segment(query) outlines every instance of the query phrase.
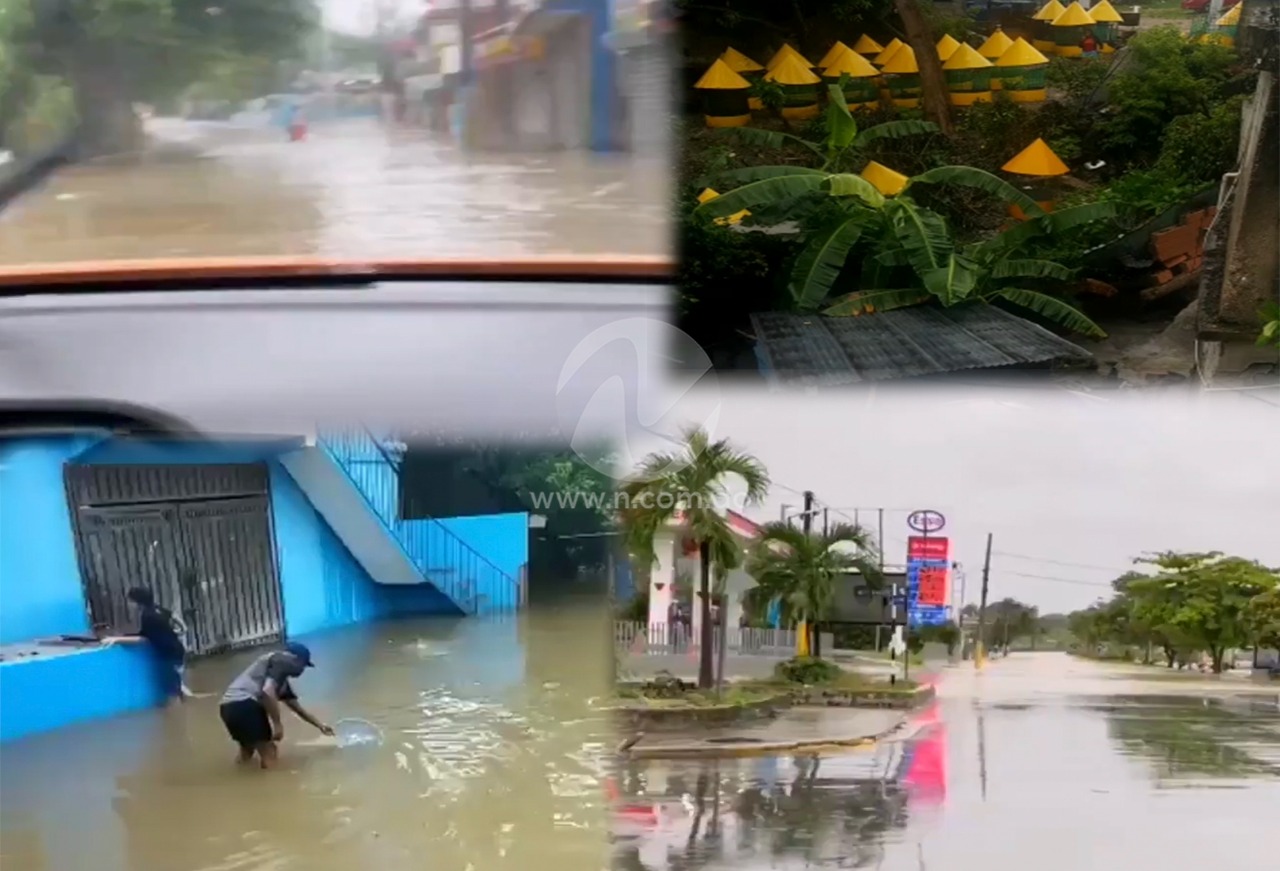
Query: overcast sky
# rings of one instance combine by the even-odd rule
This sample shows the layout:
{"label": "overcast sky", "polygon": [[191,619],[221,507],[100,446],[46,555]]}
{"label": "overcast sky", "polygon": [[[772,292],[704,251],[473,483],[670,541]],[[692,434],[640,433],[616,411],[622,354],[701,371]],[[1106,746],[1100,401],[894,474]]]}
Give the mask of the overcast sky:
{"label": "overcast sky", "polygon": [[[652,429],[669,432],[678,420],[707,420],[716,437],[726,437],[764,461],[775,484],[765,505],[743,512],[758,520],[777,519],[783,503],[799,504],[801,490],[812,489],[821,502],[854,515],[853,507],[886,508],[885,541],[888,562],[902,562],[907,534],[906,514],[912,508],[933,508],[945,513],[953,554],[967,573],[967,601],[977,600],[986,533],[994,533],[990,596],[1013,596],[1049,612],[1077,609],[1108,593],[1106,583],[1130,568],[1132,557],[1153,550],[1220,550],[1280,566],[1280,476],[1276,463],[1280,434],[1280,391],[1190,396],[1125,390],[1106,398],[1039,389],[895,389],[874,394],[828,392],[819,397],[722,388],[690,392]],[[658,442],[643,436],[632,440],[635,454]],[[861,512],[862,522],[875,525],[875,512]]]}

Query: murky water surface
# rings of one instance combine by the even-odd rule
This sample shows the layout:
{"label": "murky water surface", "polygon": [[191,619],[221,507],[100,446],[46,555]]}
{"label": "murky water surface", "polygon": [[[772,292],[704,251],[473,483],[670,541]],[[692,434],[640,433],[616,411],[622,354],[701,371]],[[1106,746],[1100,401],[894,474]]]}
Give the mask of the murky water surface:
{"label": "murky water surface", "polygon": [[822,867],[962,871],[1076,871],[1099,868],[1133,871],[1210,868],[1270,868],[1280,861],[1277,813],[1280,800],[1280,686],[1262,690],[1245,682],[1141,679],[1144,672],[1075,661],[1062,654],[1029,654],[996,662],[981,676],[966,667],[942,671],[936,705],[916,715],[912,732],[871,749],[818,758],[728,759],[704,763],[650,762],[633,764],[619,775],[623,804],[614,817],[615,869],[769,869]]}
{"label": "murky water surface", "polygon": [[144,161],[91,163],[63,169],[42,187],[19,198],[0,214],[0,263],[160,257],[310,255],[348,258],[483,257],[562,253],[666,256],[670,251],[668,161],[579,152],[520,155],[468,155],[450,143],[420,130],[388,128],[372,118],[315,125],[306,141],[289,143],[280,130],[241,130],[224,123],[154,119],[149,128],[157,147]]}
{"label": "murky water surface", "polygon": [[[607,691],[605,615],[598,609],[559,607],[549,612],[530,611],[518,621],[401,621],[320,636],[310,643],[318,665],[295,684],[303,703],[325,720],[359,716],[381,727],[383,744],[341,749],[287,712],[280,770],[241,769],[217,713],[217,697],[192,701],[176,710],[129,715],[7,744],[0,753],[0,867],[36,871],[240,871],[511,868],[597,871],[607,864],[607,823],[599,777],[610,742],[608,725],[588,711],[588,700]],[[192,689],[218,693],[254,653],[199,663],[191,669]],[[55,687],[56,692],[93,692],[93,687]]]}

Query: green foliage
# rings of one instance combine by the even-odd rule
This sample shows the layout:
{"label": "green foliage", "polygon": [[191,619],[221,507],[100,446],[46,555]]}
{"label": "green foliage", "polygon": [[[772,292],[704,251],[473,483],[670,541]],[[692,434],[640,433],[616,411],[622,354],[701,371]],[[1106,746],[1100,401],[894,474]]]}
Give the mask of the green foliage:
{"label": "green foliage", "polygon": [[835,598],[837,579],[846,573],[857,572],[875,585],[881,578],[877,553],[871,534],[861,527],[849,524],[837,524],[825,532],[805,532],[785,522],[777,521],[763,527],[748,561],[748,571],[757,583],[745,595],[744,604],[750,613],[765,613],[775,600],[779,603],[782,621],[786,624],[802,623],[815,624],[827,619]]}
{"label": "green foliage", "polygon": [[[91,141],[117,137],[134,123],[130,113],[133,102],[164,102],[206,76],[225,76],[227,70],[247,70],[299,56],[305,35],[317,26],[320,18],[315,0],[250,0],[212,5],[204,0],[112,0],[108,2],[76,2],[31,6],[38,14],[23,14],[23,5],[11,1],[0,7],[5,23],[0,26],[0,72],[6,63],[23,72],[50,76],[71,85],[90,147],[110,148],[124,143]],[[30,106],[33,96],[23,94],[23,102]],[[10,84],[0,86],[0,99]]]}
{"label": "green foliage", "polygon": [[776,664],[774,673],[778,679],[786,682],[811,686],[829,683],[839,678],[842,672],[839,666],[822,659],[811,657],[795,657]]}
{"label": "green foliage", "polygon": [[1165,129],[1164,138],[1154,170],[1169,179],[1193,184],[1216,180],[1235,166],[1238,154],[1243,98],[1236,97],[1213,106],[1207,111],[1190,113],[1173,118]]}
{"label": "green foliage", "polygon": [[1265,347],[1275,347],[1280,348],[1280,304],[1274,303],[1268,303],[1263,309],[1260,315],[1263,325],[1262,329],[1257,339],[1257,345]]}
{"label": "green foliage", "polygon": [[57,77],[36,75],[30,78],[19,113],[0,134],[0,143],[19,157],[38,152],[57,144],[73,130],[77,120],[74,94],[65,81]]}
{"label": "green foliage", "polygon": [[1176,27],[1159,27],[1141,32],[1127,44],[1133,59],[1127,68],[1113,77],[1107,86],[1109,108],[1106,120],[1099,126],[1100,139],[1108,150],[1125,154],[1131,162],[1141,160],[1152,163],[1158,154],[1166,130],[1176,117],[1193,114],[1209,114],[1226,95],[1236,61],[1233,50],[1215,43],[1194,42],[1186,39]]}
{"label": "green foliage", "polygon": [[[746,505],[760,504],[768,493],[769,480],[766,468],[754,457],[740,450],[727,440],[712,441],[706,431],[697,426],[684,430],[678,450],[650,454],[619,488],[625,497],[621,517],[629,550],[644,564],[653,565],[656,561],[655,540],[678,515],[701,551],[699,596],[712,595],[711,573],[720,578],[741,564],[742,548],[718,506],[724,504],[729,484],[736,482],[744,486]],[[703,643],[700,650],[699,685],[705,689],[711,687],[713,644]],[[710,635],[710,623],[703,626],[704,635]]]}
{"label": "green foliage", "polygon": [[1248,628],[1256,644],[1260,646],[1280,650],[1280,583],[1254,597],[1250,603],[1247,616]]}
{"label": "green foliage", "polygon": [[1280,572],[1255,562],[1218,553],[1185,553],[1167,552],[1137,559],[1136,563],[1154,568],[1154,574],[1131,572],[1113,583],[1117,595],[1069,617],[1072,632],[1092,650],[1103,644],[1160,647],[1169,665],[1203,650],[1210,655],[1215,673],[1221,671],[1226,650],[1267,642],[1274,637],[1277,590],[1280,586]]}

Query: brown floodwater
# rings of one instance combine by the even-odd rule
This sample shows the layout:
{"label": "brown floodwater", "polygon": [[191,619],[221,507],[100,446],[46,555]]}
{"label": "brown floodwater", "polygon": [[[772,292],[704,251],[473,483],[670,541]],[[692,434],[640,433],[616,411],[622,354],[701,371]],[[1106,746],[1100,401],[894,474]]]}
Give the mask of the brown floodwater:
{"label": "brown floodwater", "polygon": [[[190,701],[175,710],[140,712],[12,742],[0,748],[0,867],[29,871],[262,871],[442,868],[596,871],[607,865],[607,825],[600,778],[611,743],[607,725],[589,712],[588,700],[608,691],[606,615],[600,607],[559,605],[503,620],[405,620],[341,630],[307,638],[318,665],[295,684],[302,702],[324,720],[358,716],[381,727],[382,745],[341,748],[286,712],[280,770],[266,772],[234,765],[235,750],[217,715],[218,696]],[[217,693],[255,653],[194,663],[188,681],[196,692]],[[52,687],[55,692],[94,692],[94,687]]]}
{"label": "brown floodwater", "polygon": [[139,159],[98,161],[64,168],[41,186],[6,206],[0,216],[0,263],[163,257],[306,255],[348,258],[485,257],[564,253],[662,256],[670,253],[668,162],[583,152],[518,155],[474,155],[422,130],[390,128],[370,118],[315,125],[305,141],[290,143],[279,129],[244,129],[228,123],[153,119],[148,126],[154,148]]}

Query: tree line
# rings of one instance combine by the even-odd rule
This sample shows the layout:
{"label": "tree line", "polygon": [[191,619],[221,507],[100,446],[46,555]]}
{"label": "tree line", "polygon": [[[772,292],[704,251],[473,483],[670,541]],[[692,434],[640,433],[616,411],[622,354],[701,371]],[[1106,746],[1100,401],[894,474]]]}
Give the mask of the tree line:
{"label": "tree line", "polygon": [[1154,662],[1160,657],[1168,667],[1192,663],[1199,655],[1207,655],[1214,673],[1221,673],[1228,651],[1257,647],[1280,648],[1280,571],[1249,559],[1216,552],[1167,552],[1140,557],[1134,561],[1145,570],[1128,572],[1112,582],[1113,595],[1069,615],[1069,627],[1084,653]]}
{"label": "tree line", "polygon": [[[801,627],[809,634],[809,650],[820,657],[819,629],[832,620],[838,586],[854,573],[871,589],[883,589],[886,583],[873,532],[855,524],[842,523],[808,531],[783,520],[766,523],[746,551],[717,505],[724,503],[730,487],[743,487],[747,507],[761,505],[769,490],[769,474],[764,464],[726,439],[714,440],[702,429],[695,427],[686,430],[676,450],[650,454],[621,486],[627,497],[620,519],[628,550],[642,568],[658,561],[654,542],[679,521],[684,538],[692,543],[698,555],[699,575],[691,586],[695,605],[700,611],[699,686],[710,689],[714,682],[716,654],[723,655],[724,632],[720,651],[715,651],[711,605],[722,597],[724,581],[730,571],[744,566],[755,583],[743,596],[743,609],[749,620],[763,626],[774,611],[783,625]],[[1009,597],[987,605],[983,630],[985,643],[989,649],[1005,648],[1029,636],[1033,644],[1049,631],[1035,607]],[[953,621],[940,626],[922,627],[909,633],[909,646],[917,652],[925,642],[940,642],[953,651],[961,639],[961,627]],[[875,626],[840,629],[838,641],[857,650],[874,645]],[[977,606],[965,608],[965,618],[976,618]],[[644,619],[638,609],[631,616]]]}

